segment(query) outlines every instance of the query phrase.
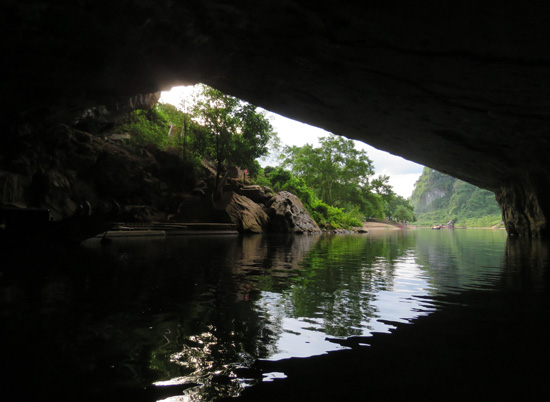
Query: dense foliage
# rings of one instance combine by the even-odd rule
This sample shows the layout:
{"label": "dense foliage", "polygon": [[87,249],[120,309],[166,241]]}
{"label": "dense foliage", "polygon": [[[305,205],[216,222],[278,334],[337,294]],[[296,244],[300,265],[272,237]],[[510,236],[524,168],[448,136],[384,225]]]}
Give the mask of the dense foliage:
{"label": "dense foliage", "polygon": [[284,148],[282,166],[289,169],[296,176],[304,180],[309,187],[313,189],[318,198],[328,205],[361,215],[364,217],[391,218],[410,221],[414,220],[414,213],[407,200],[395,194],[388,182],[388,176],[372,177],[374,173],[374,166],[365,151],[356,149],[354,142],[341,136],[331,135],[319,139],[320,147],[315,147],[309,144],[301,147],[293,146]]}
{"label": "dense foliage", "polygon": [[249,176],[254,182],[272,187],[275,191],[286,190],[298,196],[318,224],[326,228],[348,228],[360,225],[365,218],[389,218],[404,221],[414,221],[415,217],[412,207],[406,199],[394,193],[386,176],[373,177],[374,167],[366,152],[356,149],[353,141],[340,136],[330,135],[320,139],[320,146],[284,147],[279,167],[261,169],[258,160],[268,154],[268,148],[278,143],[278,138],[266,116],[254,106],[202,84],[192,100],[188,99],[183,112],[173,105],[158,103],[150,110],[139,110],[130,114],[121,129],[131,135],[131,144],[141,147],[153,145],[166,150],[173,150],[185,161],[197,164],[203,157],[215,162],[217,181],[227,166],[236,166],[248,170]]}
{"label": "dense foliage", "polygon": [[411,200],[418,218],[418,225],[428,225],[444,223],[451,221],[457,226],[474,227],[487,227],[497,225],[501,220],[501,213],[493,193],[426,167],[415,185]]}
{"label": "dense foliage", "polygon": [[255,179],[256,184],[266,185],[272,188],[276,191],[288,191],[298,196],[312,217],[322,229],[347,229],[360,226],[364,216],[356,209],[347,212],[340,208],[332,206],[320,200],[315,192],[306,182],[303,178],[295,176],[289,171],[281,167],[266,167]]}
{"label": "dense foliage", "polygon": [[177,148],[185,156],[191,153],[197,153],[198,145],[200,138],[203,134],[203,130],[201,126],[191,119],[191,116],[178,110],[175,106],[169,104],[157,103],[151,110],[136,110],[126,116],[125,120],[121,126],[117,128],[117,131],[123,131],[130,134],[130,144],[136,146],[156,146],[162,149]]}
{"label": "dense foliage", "polygon": [[255,106],[223,93],[213,88],[203,85],[194,105],[191,110],[196,119],[205,129],[200,142],[200,152],[217,163],[217,178],[222,173],[224,166],[229,165],[237,166],[248,169],[252,175],[256,175],[259,165],[256,160],[268,153],[267,145],[270,139],[274,135],[272,126],[262,112],[258,112]]}
{"label": "dense foliage", "polygon": [[365,218],[373,217],[381,219],[388,218],[405,221],[411,221],[415,219],[412,207],[406,199],[394,193],[388,182],[388,176],[372,177],[374,170],[372,162],[364,151],[356,149],[353,141],[340,136],[331,135],[320,139],[320,147],[315,147],[307,143],[304,147],[286,146],[282,152],[281,167],[267,167],[256,179],[256,183],[269,186],[277,191],[284,190],[294,193],[301,199],[315,221],[323,228],[348,228],[361,225]]}
{"label": "dense foliage", "polygon": [[173,105],[158,103],[150,110],[137,110],[130,114],[121,129],[131,134],[131,143],[138,146],[153,145],[163,149],[177,149],[183,159],[190,158],[201,159],[205,157],[215,162],[217,167],[217,178],[223,173],[224,166],[237,166],[248,169],[254,176],[260,167],[257,159],[268,153],[267,144],[274,135],[271,125],[263,113],[256,110],[256,107],[238,99],[206,86],[201,86],[187,112],[180,111]]}
{"label": "dense foliage", "polygon": [[330,135],[319,139],[321,146],[317,147],[307,144],[302,147],[285,147],[283,165],[290,168],[292,172],[302,178],[311,186],[316,189],[321,199],[332,205],[343,206],[354,194],[350,194],[350,190],[359,189],[368,185],[369,176],[374,175],[374,168],[372,162],[367,156],[366,152],[356,149],[352,141],[339,136]]}

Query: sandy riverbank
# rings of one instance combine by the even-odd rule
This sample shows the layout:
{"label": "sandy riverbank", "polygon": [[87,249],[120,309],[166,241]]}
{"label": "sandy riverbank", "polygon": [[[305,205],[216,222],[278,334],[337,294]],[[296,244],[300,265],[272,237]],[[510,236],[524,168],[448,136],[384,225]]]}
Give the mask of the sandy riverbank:
{"label": "sandy riverbank", "polygon": [[412,229],[412,227],[408,226],[399,227],[396,223],[390,223],[374,221],[371,221],[367,222],[363,222],[362,227],[363,229],[368,231],[375,230],[395,230]]}

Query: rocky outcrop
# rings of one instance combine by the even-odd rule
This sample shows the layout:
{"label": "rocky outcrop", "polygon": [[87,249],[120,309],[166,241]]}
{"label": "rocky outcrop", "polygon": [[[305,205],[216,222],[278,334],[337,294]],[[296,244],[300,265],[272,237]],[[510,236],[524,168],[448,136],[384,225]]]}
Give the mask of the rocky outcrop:
{"label": "rocky outcrop", "polygon": [[266,205],[266,210],[269,217],[269,231],[281,233],[294,233],[298,234],[309,233],[320,233],[321,230],[306,210],[298,197],[286,191],[281,191],[272,197]]}
{"label": "rocky outcrop", "polygon": [[[26,140],[35,146],[15,146],[4,157],[4,167],[8,170],[0,170],[0,204],[22,207],[36,207],[49,209],[53,219],[58,220],[70,216],[84,200],[90,203],[93,212],[110,212],[115,199],[121,207],[116,219],[123,221],[160,221],[169,220],[182,222],[233,222],[239,231],[245,233],[261,233],[266,231],[291,232],[314,232],[319,231],[298,198],[288,193],[283,193],[274,197],[271,191],[255,185],[244,185],[240,180],[228,179],[218,201],[212,195],[214,183],[210,169],[204,169],[202,178],[192,173],[193,169],[184,165],[178,155],[153,148],[134,148],[63,124],[48,133],[29,133]],[[271,207],[264,210],[266,203]]]}
{"label": "rocky outcrop", "polygon": [[232,222],[236,225],[238,231],[245,233],[263,233],[267,227],[269,219],[267,215],[258,204],[249,198],[235,193],[231,193],[230,198],[225,210],[230,217]]}
{"label": "rocky outcrop", "polygon": [[16,206],[27,197],[26,193],[30,186],[30,178],[24,175],[3,171],[0,170],[0,204]]}
{"label": "rocky outcrop", "polygon": [[[275,194],[266,195],[263,190],[259,193],[262,194],[261,201],[254,201],[257,195],[256,191],[251,191],[252,198],[239,194],[241,190],[225,192],[217,203],[217,209],[224,209],[240,232],[257,233],[269,232],[274,233],[294,233],[298,234],[313,233],[320,233],[321,231],[309,214],[297,196],[285,191]],[[257,190],[262,188],[258,186],[242,186],[247,193],[253,188]]]}
{"label": "rocky outcrop", "polygon": [[[470,219],[478,219],[485,217],[495,222],[499,220],[498,216],[502,213],[496,201],[494,193],[484,190],[452,177],[425,167],[421,176],[416,183],[414,190],[410,198],[410,202],[419,221],[428,221],[432,224],[440,219],[444,222],[451,220],[458,226],[469,226],[471,222],[465,223]],[[435,215],[441,217],[436,219]]]}
{"label": "rocky outcrop", "polygon": [[538,235],[546,233],[550,205],[544,194],[548,186],[537,177],[550,177],[548,133],[550,129],[549,73],[550,25],[539,4],[516,0],[503,4],[466,0],[456,7],[445,7],[436,2],[377,2],[339,1],[337,8],[329,2],[288,1],[244,3],[218,0],[198,1],[158,1],[124,0],[102,4],[86,0],[74,4],[50,0],[30,2],[7,0],[1,5],[5,32],[1,109],[4,113],[2,134],[21,142],[21,123],[84,122],[90,116],[100,120],[138,94],[152,94],[175,85],[202,82],[280,114],[356,139],[497,193],[510,228],[519,234]]}
{"label": "rocky outcrop", "polygon": [[272,194],[267,194],[264,188],[258,185],[245,185],[240,187],[236,190],[239,194],[247,197],[253,201],[257,203],[266,203],[272,196]]}
{"label": "rocky outcrop", "polygon": [[122,97],[118,99],[110,99],[108,104],[93,106],[82,111],[79,116],[75,116],[73,123],[77,127],[92,131],[101,131],[101,129],[112,124],[122,116],[134,110],[141,109],[147,110],[152,108],[159,100],[161,91],[153,93],[141,94],[129,97]]}
{"label": "rocky outcrop", "polygon": [[501,207],[503,218],[507,232],[511,235],[515,236],[538,237],[545,237],[550,236],[550,211],[547,209],[550,204],[550,194],[547,190],[550,185],[550,180],[548,176],[540,176],[528,178],[527,176],[522,184],[512,183],[502,187],[495,192],[496,198]]}
{"label": "rocky outcrop", "polygon": [[185,168],[178,156],[151,148],[134,152],[130,149],[117,143],[65,125],[61,125],[48,132],[28,133],[24,142],[18,144],[0,143],[0,149],[4,152],[2,161],[4,170],[0,170],[0,205],[13,205],[21,207],[35,207],[49,209],[52,217],[57,220],[71,216],[83,198],[90,203],[93,211],[108,212],[112,206],[111,200],[115,198],[122,207],[123,219],[163,219],[169,214],[177,212],[183,190],[192,189],[193,178]]}

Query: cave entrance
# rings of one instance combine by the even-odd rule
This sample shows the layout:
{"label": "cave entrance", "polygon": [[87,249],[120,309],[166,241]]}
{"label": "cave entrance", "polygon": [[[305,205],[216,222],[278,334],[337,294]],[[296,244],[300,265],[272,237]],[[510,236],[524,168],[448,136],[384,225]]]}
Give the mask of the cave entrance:
{"label": "cave entrance", "polygon": [[[363,142],[354,140],[355,146],[359,149],[364,150],[372,161],[375,168],[375,176],[385,176],[389,178],[388,182],[397,194],[407,199],[411,196],[415,183],[422,174],[423,166],[416,163],[373,147]],[[264,109],[257,108],[266,114],[280,141],[277,149],[272,148],[274,144],[270,144],[270,154],[260,159],[260,163],[263,167],[278,164],[277,156],[283,146],[303,146],[307,144],[318,146],[320,138],[331,134],[327,131],[286,117]],[[198,93],[198,85],[189,85],[187,86],[176,86],[162,93],[159,102],[171,104],[183,111],[188,111]],[[344,136],[346,133],[336,133]]]}

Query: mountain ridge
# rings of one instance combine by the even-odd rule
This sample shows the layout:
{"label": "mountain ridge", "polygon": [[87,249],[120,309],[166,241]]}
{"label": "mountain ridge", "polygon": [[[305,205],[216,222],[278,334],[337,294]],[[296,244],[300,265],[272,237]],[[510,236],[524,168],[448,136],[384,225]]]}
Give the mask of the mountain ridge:
{"label": "mountain ridge", "polygon": [[502,219],[500,209],[492,192],[480,188],[427,167],[425,167],[421,176],[416,183],[410,201],[417,217],[417,221],[420,226],[445,223],[451,220],[455,225],[469,227],[487,227],[497,225]]}

